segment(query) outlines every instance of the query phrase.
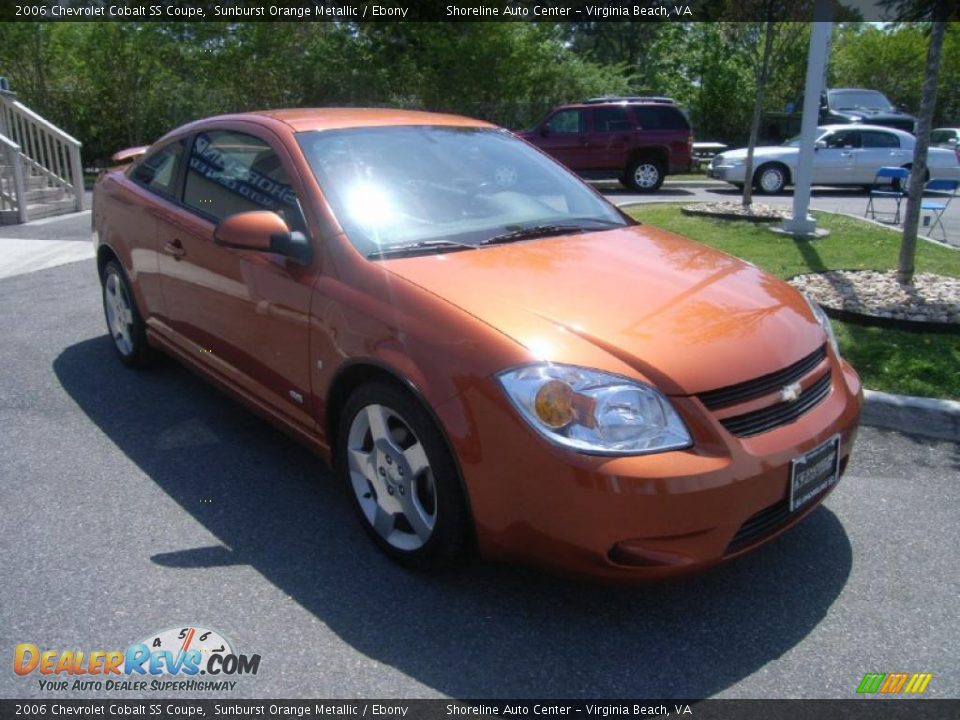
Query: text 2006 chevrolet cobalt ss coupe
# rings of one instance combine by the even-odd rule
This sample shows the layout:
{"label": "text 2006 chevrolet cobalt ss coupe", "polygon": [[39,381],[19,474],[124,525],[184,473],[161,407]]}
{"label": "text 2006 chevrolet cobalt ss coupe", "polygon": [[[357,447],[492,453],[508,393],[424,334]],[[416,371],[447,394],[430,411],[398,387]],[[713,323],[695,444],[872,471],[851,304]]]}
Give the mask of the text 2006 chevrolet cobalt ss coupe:
{"label": "text 2006 chevrolet cobalt ss coupe", "polygon": [[750,265],[672,234],[637,225],[550,158],[498,127],[456,116],[386,110],[327,109],[276,111],[215,117],[181,127],[156,142],[129,165],[102,173],[94,193],[95,238],[107,325],[121,361],[140,367],[157,348],[173,355],[321,453],[337,467],[371,539],[393,558],[421,568],[447,565],[475,548],[483,557],[528,562],[566,572],[612,578],[655,578],[688,572],[734,557],[774,537],[815,508],[843,474],[854,441],[862,398],[858,376],[840,356],[824,313],[787,285]]}

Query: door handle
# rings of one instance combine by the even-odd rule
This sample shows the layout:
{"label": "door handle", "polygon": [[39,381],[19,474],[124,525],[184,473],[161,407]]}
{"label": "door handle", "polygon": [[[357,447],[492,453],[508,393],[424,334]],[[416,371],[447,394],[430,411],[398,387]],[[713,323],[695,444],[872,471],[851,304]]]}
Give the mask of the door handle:
{"label": "door handle", "polygon": [[163,252],[173,257],[178,260],[187,254],[185,249],[184,249],[180,240],[175,238],[174,240],[165,242],[163,246]]}
{"label": "door handle", "polygon": [[841,152],[840,155],[842,157],[850,157],[852,156],[852,152]]}

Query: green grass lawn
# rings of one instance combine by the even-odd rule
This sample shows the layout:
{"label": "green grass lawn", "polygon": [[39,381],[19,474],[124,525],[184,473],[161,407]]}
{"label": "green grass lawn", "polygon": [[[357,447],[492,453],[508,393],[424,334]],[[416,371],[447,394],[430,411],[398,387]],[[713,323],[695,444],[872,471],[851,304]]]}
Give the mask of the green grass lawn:
{"label": "green grass lawn", "polygon": [[[782,278],[804,273],[832,269],[892,269],[896,267],[900,241],[899,233],[848,217],[817,212],[818,225],[831,231],[828,237],[813,241],[798,241],[771,233],[766,224],[683,216],[679,204],[650,204],[626,208],[630,215],[645,223],[680,234],[749,261]],[[960,335],[904,332],[833,321],[842,353],[858,370],[866,387],[893,393],[960,399]],[[916,259],[917,272],[928,271],[960,277],[960,253],[919,240]]]}

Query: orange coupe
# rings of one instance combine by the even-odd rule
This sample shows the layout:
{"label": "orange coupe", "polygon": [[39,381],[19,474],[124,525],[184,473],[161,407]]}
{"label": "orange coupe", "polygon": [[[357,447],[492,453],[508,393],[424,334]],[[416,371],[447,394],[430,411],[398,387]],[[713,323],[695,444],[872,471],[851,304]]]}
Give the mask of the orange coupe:
{"label": "orange coupe", "polygon": [[854,442],[862,400],[859,377],[840,356],[827,319],[819,308],[788,285],[747,263],[669,233],[639,225],[554,161],[503,129],[462,117],[394,110],[320,109],[273,111],[213,117],[180,127],[150,146],[117,157],[129,164],[102,173],[95,187],[93,221],[107,327],[123,363],[141,367],[157,348],[174,356],[325,456],[337,469],[371,538],[393,558],[424,569],[447,565],[473,550],[486,558],[528,562],[571,573],[618,579],[666,577],[703,568],[755,548],[794,524],[819,504],[843,474]]}

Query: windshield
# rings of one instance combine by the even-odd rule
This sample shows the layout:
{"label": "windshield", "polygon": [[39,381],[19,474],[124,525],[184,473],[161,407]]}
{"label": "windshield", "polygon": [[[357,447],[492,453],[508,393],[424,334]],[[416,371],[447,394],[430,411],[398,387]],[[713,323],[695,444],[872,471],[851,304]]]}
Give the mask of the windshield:
{"label": "windshield", "polygon": [[881,92],[870,90],[838,90],[828,92],[828,99],[829,107],[834,110],[855,109],[880,110],[888,111],[894,109],[889,101]]}
{"label": "windshield", "polygon": [[425,253],[458,246],[476,247],[512,232],[511,238],[533,237],[529,230],[540,227],[600,230],[623,226],[631,222],[566,170],[504,130],[431,126],[392,126],[298,133],[299,144],[338,220],[351,242],[365,255],[387,255],[390,249],[414,248]]}

